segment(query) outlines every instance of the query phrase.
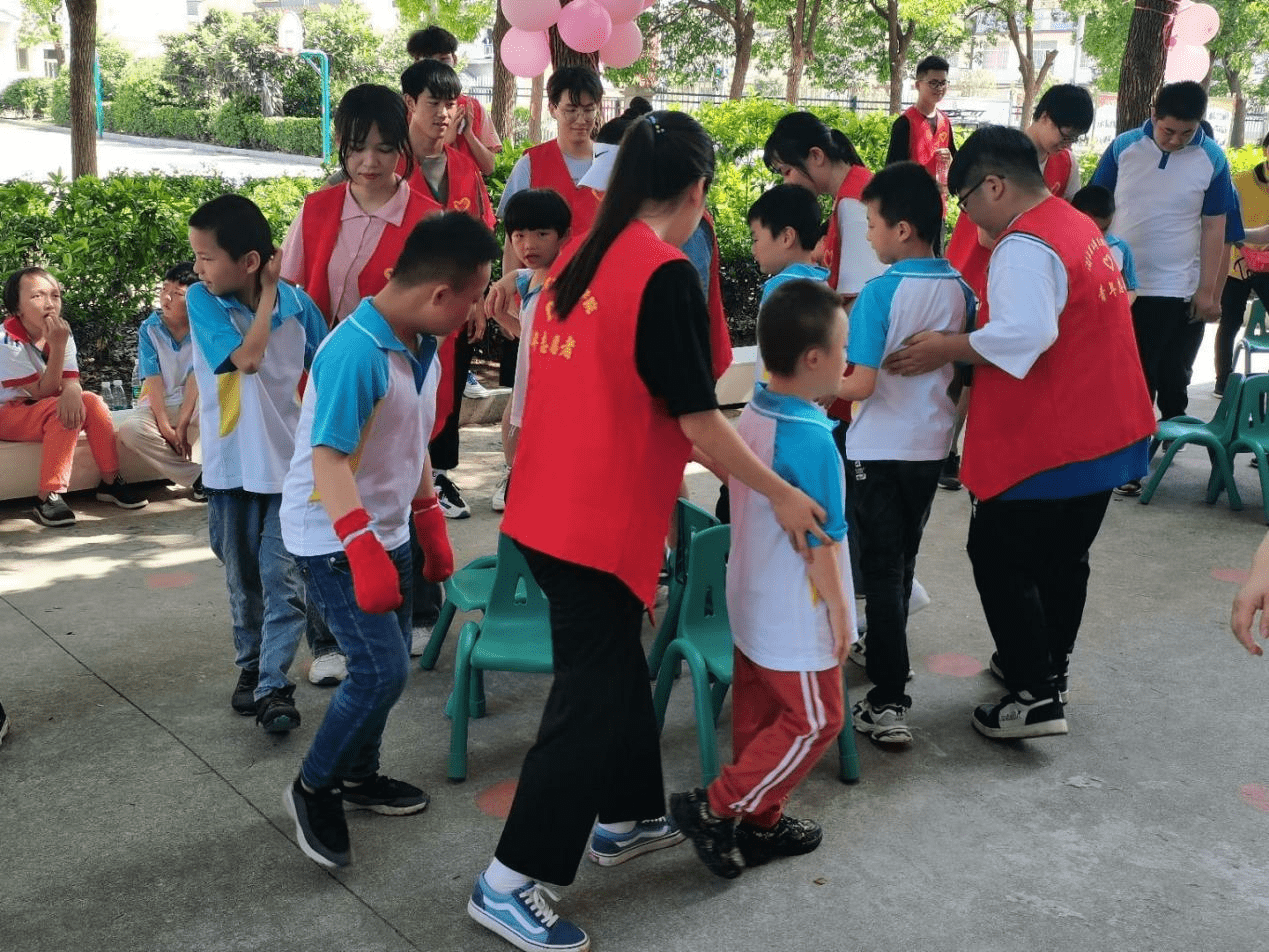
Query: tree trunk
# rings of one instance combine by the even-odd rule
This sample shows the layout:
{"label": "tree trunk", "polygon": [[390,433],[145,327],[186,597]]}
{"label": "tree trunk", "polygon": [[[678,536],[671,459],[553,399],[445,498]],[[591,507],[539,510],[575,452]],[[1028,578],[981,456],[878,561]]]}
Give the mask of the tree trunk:
{"label": "tree trunk", "polygon": [[742,13],[737,3],[737,17],[733,27],[736,44],[736,50],[729,94],[729,100],[737,101],[742,98],[748,69],[750,64],[755,33],[754,21],[755,12],[751,7],[747,13]]}
{"label": "tree trunk", "polygon": [[797,103],[800,84],[807,61],[813,54],[814,40],[821,0],[811,0],[811,11],[807,13],[807,0],[797,0],[795,12],[785,15],[791,50],[789,64],[786,74],[786,103],[793,104]]}
{"label": "tree trunk", "polygon": [[874,13],[886,23],[889,70],[889,113],[898,114],[902,108],[902,98],[906,67],[906,57],[915,29],[915,21],[909,20],[906,28],[901,29],[899,4],[897,0],[887,0],[884,8],[875,0],[869,0],[869,5]]}
{"label": "tree trunk", "polygon": [[1117,107],[1117,134],[1139,127],[1149,117],[1154,96],[1163,78],[1166,45],[1171,31],[1172,16],[1176,10],[1177,0],[1136,0],[1130,23],[1120,76]]}
{"label": "tree trunk", "polygon": [[96,129],[94,73],[96,41],[97,0],[67,0],[70,28],[70,65],[69,94],[72,160],[72,178],[97,174]]}
{"label": "tree trunk", "polygon": [[545,81],[543,74],[533,78],[530,96],[530,115],[529,138],[535,144],[542,142],[542,104],[544,96]]}
{"label": "tree trunk", "polygon": [[516,101],[517,79],[503,64],[500,51],[502,40],[511,26],[499,7],[493,31],[494,67],[492,83],[491,120],[500,137],[505,140],[509,139],[513,136],[514,112]]}
{"label": "tree trunk", "polygon": [[[556,26],[552,26],[549,31],[549,36],[552,65],[553,70],[568,66],[583,66],[599,72],[599,59],[598,52],[588,54],[575,51],[568,47],[560,37]],[[573,0],[562,0],[563,7]]]}
{"label": "tree trunk", "polygon": [[1234,108],[1231,126],[1229,146],[1233,148],[1241,148],[1245,143],[1245,134],[1246,102],[1244,97],[1240,74],[1238,70],[1230,67],[1227,63],[1222,63],[1229,88],[1234,101]]}

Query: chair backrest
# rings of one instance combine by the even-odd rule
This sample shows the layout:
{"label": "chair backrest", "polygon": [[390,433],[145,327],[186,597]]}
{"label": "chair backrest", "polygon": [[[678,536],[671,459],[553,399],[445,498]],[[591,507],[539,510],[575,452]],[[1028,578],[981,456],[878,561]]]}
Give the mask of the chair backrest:
{"label": "chair backrest", "polygon": [[1266,328],[1266,309],[1264,303],[1257,298],[1252,305],[1251,311],[1245,331],[1245,337],[1262,337],[1269,336],[1269,332]]}
{"label": "chair backrest", "polygon": [[719,525],[719,520],[707,511],[684,499],[677,500],[675,512],[675,520],[677,536],[673,562],[674,576],[680,585],[686,584],[689,560],[689,549],[692,539],[698,531]]}
{"label": "chair backrest", "polygon": [[726,567],[730,544],[731,528],[727,525],[720,525],[698,531],[691,539],[689,561],[690,569],[679,617],[678,636],[690,640],[723,631],[730,632],[726,600]]}
{"label": "chair backrest", "polygon": [[1217,436],[1223,445],[1227,446],[1235,438],[1244,387],[1244,377],[1238,373],[1231,373],[1227,378],[1219,405],[1209,425],[1209,429]]}
{"label": "chair backrest", "polygon": [[549,618],[549,605],[517,545],[507,535],[499,534],[495,575],[482,625],[482,633],[487,636],[491,630],[508,624],[517,625],[528,619]]}
{"label": "chair backrest", "polygon": [[1249,438],[1261,440],[1269,444],[1269,374],[1257,374],[1246,379],[1243,383],[1239,409],[1236,415],[1236,425],[1234,438]]}

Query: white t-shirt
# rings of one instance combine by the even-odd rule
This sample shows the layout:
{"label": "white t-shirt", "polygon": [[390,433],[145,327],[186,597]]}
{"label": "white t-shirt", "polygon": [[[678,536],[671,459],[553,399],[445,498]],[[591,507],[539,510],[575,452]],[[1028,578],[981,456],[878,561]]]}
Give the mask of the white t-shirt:
{"label": "white t-shirt", "polygon": [[852,296],[857,295],[867,281],[884,273],[886,269],[867,240],[867,218],[866,205],[852,198],[843,198],[838,202],[836,211],[840,236],[838,279],[836,289],[840,294]]}
{"label": "white t-shirt", "polygon": [[518,428],[522,426],[530,360],[534,348],[533,335],[533,321],[541,287],[530,290],[529,286],[533,275],[533,269],[520,269],[517,273],[516,281],[521,300],[521,306],[519,316],[521,327],[517,350],[517,359],[511,399],[510,425]]}
{"label": "white t-shirt", "polygon": [[1059,256],[1050,246],[1034,236],[1015,233],[1006,236],[993,250],[990,261],[987,292],[989,309],[989,322],[969,335],[969,343],[983,358],[1017,379],[1023,379],[1036,361],[1058,338],[1058,317],[1066,305],[1068,290],[1066,271]]}

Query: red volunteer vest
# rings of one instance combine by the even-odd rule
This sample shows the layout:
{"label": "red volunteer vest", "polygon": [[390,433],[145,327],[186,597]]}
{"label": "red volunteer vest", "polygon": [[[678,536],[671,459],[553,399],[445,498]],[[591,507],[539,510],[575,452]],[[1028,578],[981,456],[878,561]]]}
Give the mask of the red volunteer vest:
{"label": "red volunteer vest", "polygon": [[[473,125],[473,132],[480,139],[480,132],[486,119],[481,106],[478,100],[471,100],[466,96],[460,96],[457,101],[458,108],[461,112],[469,100],[474,104],[475,119]],[[453,148],[475,163],[475,157],[467,141],[466,136],[460,133],[451,144]]]}
{"label": "red volunteer vest", "polygon": [[903,114],[909,121],[909,159],[923,166],[932,177],[938,178],[936,150],[950,148],[951,136],[951,124],[945,114],[936,110],[936,131],[931,133],[928,118],[912,105]]}
{"label": "red volunteer vest", "polygon": [[1074,159],[1070,149],[1064,149],[1060,152],[1049,156],[1043,170],[1043,178],[1051,194],[1060,198],[1065,198],[1065,192],[1071,173]]}
{"label": "red volunteer vest", "polygon": [[534,399],[527,401],[515,466],[516,491],[510,497],[501,530],[521,543],[555,557],[616,575],[649,607],[653,604],[669,521],[691,446],[677,422],[648,392],[635,364],[636,328],[643,291],[654,270],[667,262],[686,259],[682,252],[660,240],[644,223],[634,221],[613,241],[583,297],[563,321],[555,312],[554,282],[576,244],[557,259],[542,293],[529,345],[533,348],[528,381]]}
{"label": "red volunteer vest", "polygon": [[847,174],[834,199],[825,242],[825,266],[829,269],[828,285],[836,291],[840,271],[841,237],[837,212],[840,201],[847,198],[859,200],[863,190],[872,178],[872,172],[862,165],[851,165]]}
{"label": "red volunteer vest", "polygon": [[[306,197],[301,229],[304,251],[303,286],[331,327],[335,324],[328,274],[328,265],[341,229],[341,215],[349,185],[345,182],[331,188],[325,188]],[[416,223],[439,207],[411,189],[400,225],[387,224],[376,248],[358,276],[358,289],[362,297],[375,295],[386,285],[389,273],[397,262],[407,237]]]}
{"label": "red volunteer vest", "polygon": [[[1095,224],[1067,203],[1050,198],[1017,218],[1001,237],[1016,232],[1031,235],[1051,247],[1066,266],[1068,300],[1059,317],[1059,336],[1021,381],[992,365],[976,366],[969,404],[961,479],[975,497],[989,499],[1039,473],[1071,463],[1093,461],[1152,435],[1157,426],[1138,356],[1125,284],[1112,256]],[[980,327],[990,319],[985,300],[980,310]]]}
{"label": "red volunteer vest", "polygon": [[532,188],[552,188],[564,198],[572,213],[571,235],[583,238],[589,231],[600,204],[600,197],[593,189],[576,186],[569,173],[558,140],[553,139],[526,150],[530,165],[530,184]]}
{"label": "red volunteer vest", "polygon": [[715,380],[720,379],[732,362],[733,357],[729,329],[722,302],[720,267],[720,255],[715,226],[712,218],[706,210],[703,219],[709,231],[713,245],[707,301],[710,317],[710,340],[712,369]]}

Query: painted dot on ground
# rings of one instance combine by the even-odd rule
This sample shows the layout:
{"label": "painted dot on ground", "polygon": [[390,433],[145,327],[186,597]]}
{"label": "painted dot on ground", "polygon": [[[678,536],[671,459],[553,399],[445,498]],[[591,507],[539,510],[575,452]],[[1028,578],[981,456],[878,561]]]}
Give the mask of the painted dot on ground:
{"label": "painted dot on ground", "polygon": [[476,804],[481,811],[494,818],[504,819],[508,816],[517,785],[517,780],[507,780],[487,788],[479,793],[476,797]]}
{"label": "painted dot on ground", "polygon": [[1215,568],[1210,571],[1210,576],[1217,581],[1228,582],[1239,584],[1246,582],[1249,576],[1249,572],[1245,570],[1228,568]]}
{"label": "painted dot on ground", "polygon": [[1254,783],[1243,785],[1239,791],[1241,799],[1250,806],[1263,812],[1269,812],[1269,788],[1262,784]]}
{"label": "painted dot on ground", "polygon": [[195,577],[193,573],[184,571],[165,573],[152,573],[146,577],[146,584],[149,589],[168,589],[186,587],[194,583]]}
{"label": "painted dot on ground", "polygon": [[957,677],[969,677],[977,675],[984,670],[984,665],[979,660],[967,655],[955,653],[929,655],[925,660],[926,666],[932,673]]}

